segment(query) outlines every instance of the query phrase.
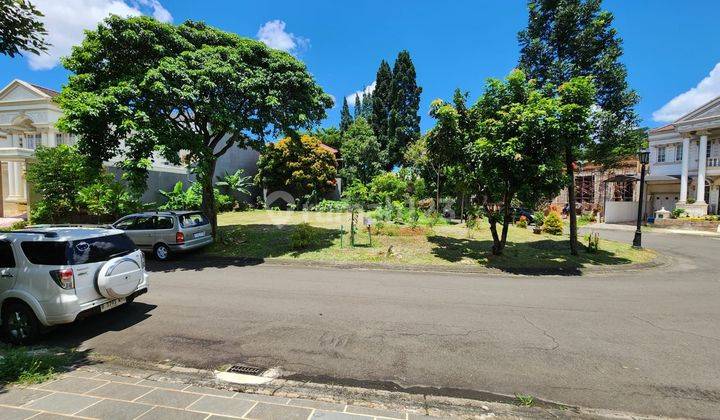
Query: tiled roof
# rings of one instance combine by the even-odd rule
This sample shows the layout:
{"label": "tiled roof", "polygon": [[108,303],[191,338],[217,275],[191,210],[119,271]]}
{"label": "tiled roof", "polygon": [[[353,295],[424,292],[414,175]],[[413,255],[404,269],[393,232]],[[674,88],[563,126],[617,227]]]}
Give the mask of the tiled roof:
{"label": "tiled roof", "polygon": [[38,85],[32,84],[32,86],[46,94],[50,96],[50,97],[54,97],[60,94],[59,93],[59,92],[55,90],[44,87]]}
{"label": "tiled roof", "polygon": [[336,154],[338,153],[338,150],[323,143],[321,143],[320,146],[326,150],[330,151],[331,153]]}
{"label": "tiled roof", "polygon": [[651,134],[657,133],[672,132],[676,129],[675,128],[673,124],[669,124],[664,126],[653,129],[652,129],[648,132]]}

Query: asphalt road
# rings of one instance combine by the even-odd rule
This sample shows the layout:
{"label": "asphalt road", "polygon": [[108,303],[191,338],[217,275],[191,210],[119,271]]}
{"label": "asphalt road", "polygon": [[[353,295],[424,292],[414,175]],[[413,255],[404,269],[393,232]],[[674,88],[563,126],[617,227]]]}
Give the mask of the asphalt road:
{"label": "asphalt road", "polygon": [[[619,271],[611,275],[572,277],[450,274],[303,268],[268,265],[211,267],[189,264],[179,267],[167,265],[153,267],[151,292],[128,307],[54,331],[46,338],[49,343],[78,345],[105,354],[156,361],[167,359],[199,367],[214,367],[225,363],[242,362],[265,367],[278,366],[297,373],[371,381],[389,381],[405,386],[447,387],[509,394],[523,393],[563,403],[660,415],[720,418],[720,240],[713,238],[645,233],[645,245],[669,255],[669,266],[643,271]],[[601,236],[631,241],[633,232],[603,232]]]}

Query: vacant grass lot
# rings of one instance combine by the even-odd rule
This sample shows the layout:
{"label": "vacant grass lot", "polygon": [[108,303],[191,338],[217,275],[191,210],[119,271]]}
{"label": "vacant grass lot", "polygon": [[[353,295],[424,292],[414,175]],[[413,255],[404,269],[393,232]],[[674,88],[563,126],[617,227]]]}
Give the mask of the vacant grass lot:
{"label": "vacant grass lot", "polygon": [[[616,265],[647,262],[656,256],[652,251],[633,249],[630,245],[601,239],[599,252],[589,254],[583,246],[579,256],[574,257],[569,254],[567,236],[536,235],[529,230],[510,226],[507,246],[502,256],[491,256],[492,240],[488,225],[483,222],[477,229],[469,229],[463,224],[412,227],[387,223],[380,228],[374,227],[371,239],[363,226],[359,229],[355,247],[350,247],[350,213],[287,212],[283,211],[249,211],[220,214],[218,241],[206,251],[212,255],[255,258],[274,258],[331,262],[355,262],[416,265],[457,265],[482,266],[512,272],[528,272],[548,270],[573,271],[592,265]],[[300,223],[308,223],[312,228],[312,244],[299,250],[292,247],[290,236]]]}

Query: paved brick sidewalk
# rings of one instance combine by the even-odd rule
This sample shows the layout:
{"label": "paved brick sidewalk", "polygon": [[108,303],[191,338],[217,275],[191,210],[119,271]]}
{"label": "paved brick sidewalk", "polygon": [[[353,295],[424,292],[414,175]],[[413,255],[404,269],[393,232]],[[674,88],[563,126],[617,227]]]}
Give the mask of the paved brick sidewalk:
{"label": "paved brick sidewalk", "polygon": [[257,419],[295,419],[352,420],[429,418],[415,414],[394,412],[363,407],[310,400],[294,399],[265,395],[240,393],[220,389],[168,382],[155,381],[83,370],[78,370],[57,376],[57,380],[27,387],[8,387],[0,391],[0,419],[32,419],[76,418],[121,419],[209,419],[232,418]]}

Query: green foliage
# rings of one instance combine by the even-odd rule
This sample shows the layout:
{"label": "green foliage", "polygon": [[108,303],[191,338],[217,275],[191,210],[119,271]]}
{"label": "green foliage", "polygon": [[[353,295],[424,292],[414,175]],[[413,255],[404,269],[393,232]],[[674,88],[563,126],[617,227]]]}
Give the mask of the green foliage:
{"label": "green foliage", "polygon": [[544,223],[545,218],[545,214],[544,211],[539,210],[534,212],[533,216],[534,222],[536,226],[542,226]]}
{"label": "green foliage", "polygon": [[28,226],[28,222],[24,220],[19,221],[15,222],[10,226],[9,230],[19,230],[24,229]]}
{"label": "green foliage", "polygon": [[682,208],[674,208],[671,213],[671,217],[675,219],[682,217],[686,214],[686,210]]}
{"label": "green foliage", "polygon": [[392,70],[386,61],[382,60],[376,74],[376,86],[373,92],[372,109],[372,116],[371,121],[374,133],[381,145],[382,150],[387,150],[389,141],[388,132],[388,125],[391,106],[391,92],[393,80]]}
{"label": "green foliage", "polygon": [[343,143],[342,134],[338,128],[334,127],[327,128],[320,128],[312,132],[310,135],[319,139],[322,143],[338,150],[340,150]]}
{"label": "green foliage", "polygon": [[217,176],[216,186],[225,188],[229,195],[233,193],[239,193],[246,196],[252,195],[250,189],[253,184],[252,180],[252,176],[244,176],[245,171],[241,168],[235,171],[237,172],[231,174],[227,172],[222,176]]}
{"label": "green foliage", "polygon": [[343,142],[340,152],[343,158],[343,168],[340,172],[349,184],[357,180],[364,183],[369,183],[373,177],[380,173],[384,169],[385,154],[373,132],[372,128],[363,117],[358,117],[349,127],[343,136]]}
{"label": "green foliage", "polygon": [[593,95],[599,111],[596,120],[597,126],[594,141],[586,143],[584,150],[579,150],[576,159],[586,158],[599,163],[611,165],[619,159],[634,154],[643,138],[637,135],[637,116],[633,108],[639,101],[638,94],[627,85],[627,70],[621,59],[623,52],[622,41],[613,27],[613,14],[601,8],[601,0],[564,0],[558,1],[530,0],[528,4],[529,12],[527,28],[518,34],[521,48],[520,66],[530,78],[537,80],[541,86],[551,85],[558,87],[576,77],[591,76],[597,88]]}
{"label": "green foliage", "polygon": [[388,141],[387,147],[388,167],[397,166],[403,164],[403,154],[406,147],[420,137],[420,118],[418,114],[420,97],[422,90],[417,84],[415,67],[407,50],[403,50],[398,54],[393,68],[392,83],[389,99],[389,110],[387,131]]}
{"label": "green foliage", "polygon": [[518,404],[519,405],[529,407],[534,405],[535,401],[533,396],[531,395],[519,394],[515,394],[516,400]]}
{"label": "green foliage", "polygon": [[342,134],[344,134],[353,122],[353,118],[349,111],[349,107],[347,102],[347,98],[343,98],[343,102],[342,107],[339,127]]}
{"label": "green foliage", "polygon": [[527,218],[523,215],[521,215],[517,222],[515,224],[516,227],[523,229],[527,229]]}
{"label": "green foliage", "polygon": [[369,184],[369,199],[371,203],[383,205],[396,201],[401,201],[405,199],[408,191],[408,185],[406,181],[393,172],[385,172],[374,177]]}
{"label": "green foliage", "polygon": [[[189,188],[185,189],[182,181],[178,181],[171,191],[159,190],[160,194],[164,196],[167,201],[158,207],[158,210],[164,211],[175,210],[197,210],[201,209],[202,201],[202,185],[198,182],[192,183]],[[214,198],[217,209],[221,211],[229,211],[233,209],[235,201],[228,195],[220,193],[216,187],[214,190]]]}
{"label": "green foliage", "polygon": [[304,203],[311,202],[334,190],[336,184],[337,170],[337,163],[333,153],[322,147],[318,139],[307,135],[303,135],[298,138],[288,137],[267,145],[258,162],[258,173],[255,179],[257,183],[271,191],[286,191]]}
{"label": "green foliage", "polygon": [[17,347],[3,350],[0,359],[0,383],[34,384],[43,382],[53,378],[57,372],[67,365],[71,363],[73,358],[72,354],[49,352],[30,352],[27,348]]}
{"label": "green foliage", "polygon": [[77,200],[80,189],[90,184],[97,175],[98,171],[84,155],[80,154],[76,148],[65,145],[59,145],[53,148],[43,147],[38,147],[36,151],[36,160],[28,165],[26,177],[36,192],[40,195],[41,199],[32,210],[31,218],[33,222],[50,222],[55,223],[68,221],[68,217],[80,209]]}
{"label": "green foliage", "polygon": [[93,183],[82,188],[78,193],[78,203],[80,207],[86,209],[88,214],[96,217],[101,220],[114,220],[124,215],[141,210],[141,204],[137,197],[128,191],[125,186],[115,180],[113,176],[107,172],[99,176]]}
{"label": "green foliage", "polygon": [[349,202],[351,206],[360,207],[365,207],[370,201],[370,194],[369,190],[366,185],[359,181],[355,181],[343,191],[342,196]]}
{"label": "green foliage", "polygon": [[554,211],[550,211],[545,218],[543,226],[543,232],[554,235],[562,235],[564,226],[560,214]]}
{"label": "green foliage", "polygon": [[359,94],[356,93],[354,100],[354,119],[356,119],[361,116],[362,110],[362,103]]}
{"label": "green foliage", "polygon": [[[332,100],[317,84],[303,63],[288,53],[267,47],[263,43],[213,28],[201,22],[188,21],[178,26],[143,16],[126,18],[112,15],[86,34],[82,43],[74,47],[70,56],[63,59],[63,65],[71,74],[61,93],[56,99],[63,112],[57,128],[79,136],[79,149],[98,163],[119,156],[126,161],[142,163],[158,152],[171,163],[180,163],[180,151],[184,152],[202,186],[203,208],[216,228],[216,211],[212,183],[216,161],[232,147],[261,149],[266,138],[310,128],[326,116],[325,109],[332,106]],[[130,168],[142,173],[148,169],[145,164],[129,164]]]}
{"label": "green foliage", "polygon": [[599,233],[591,233],[593,234],[588,234],[586,237],[587,243],[588,241],[587,251],[591,253],[596,253],[599,251],[599,247],[600,239]]}
{"label": "green foliage", "polygon": [[348,201],[336,200],[323,200],[313,207],[312,211],[323,212],[333,212],[342,213],[348,211],[350,207],[350,203]]}
{"label": "green foliage", "polygon": [[46,51],[48,46],[45,40],[47,33],[43,23],[39,18],[44,16],[30,1],[24,0],[4,0],[0,2],[0,37],[0,53],[12,57],[20,55],[25,51],[38,55]]}
{"label": "green foliage", "polygon": [[[523,72],[515,69],[504,81],[493,79],[488,81],[484,94],[470,110],[478,117],[478,123],[472,134],[477,140],[469,147],[474,178],[482,185],[484,194],[487,198],[486,209],[494,242],[493,253],[501,254],[505,244],[510,217],[505,217],[515,199],[532,207],[537,202],[555,195],[563,185],[564,178],[559,129],[559,121],[562,117],[559,101],[538,90],[532,81],[528,81]],[[497,232],[496,223],[502,221],[502,233]]]}
{"label": "green foliage", "polygon": [[310,247],[314,242],[316,238],[315,232],[313,228],[307,223],[302,223],[297,225],[290,235],[290,244],[291,248],[296,250],[303,249]]}

